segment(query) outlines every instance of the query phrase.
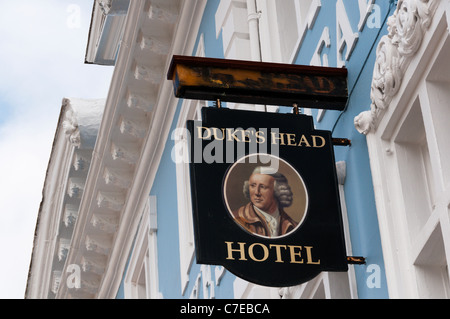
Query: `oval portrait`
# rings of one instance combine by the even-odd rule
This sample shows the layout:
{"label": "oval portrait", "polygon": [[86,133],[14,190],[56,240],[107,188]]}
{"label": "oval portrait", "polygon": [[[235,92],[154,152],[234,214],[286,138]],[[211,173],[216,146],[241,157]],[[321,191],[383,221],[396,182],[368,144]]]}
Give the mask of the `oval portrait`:
{"label": "oval portrait", "polygon": [[270,238],[276,238],[286,236],[293,232],[303,223],[308,207],[308,196],[305,184],[299,173],[288,163],[277,156],[259,153],[246,156],[240,159],[229,168],[224,179],[223,190],[224,200],[228,210],[235,222],[245,230],[255,235]]}

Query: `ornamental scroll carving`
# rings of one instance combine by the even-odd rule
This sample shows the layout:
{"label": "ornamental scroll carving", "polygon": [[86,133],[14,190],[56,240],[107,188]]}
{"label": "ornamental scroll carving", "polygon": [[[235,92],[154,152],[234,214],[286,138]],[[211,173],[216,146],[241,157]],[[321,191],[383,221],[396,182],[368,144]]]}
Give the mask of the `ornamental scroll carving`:
{"label": "ornamental scroll carving", "polygon": [[396,10],[392,16],[388,19],[388,34],[382,37],[378,45],[376,52],[376,57],[371,88],[371,96],[372,103],[369,111],[365,111],[355,117],[354,122],[356,129],[362,134],[366,135],[374,128],[376,120],[382,110],[388,108],[393,98],[398,92],[402,82],[403,77],[413,57],[416,53],[422,43],[423,38],[431,23],[434,8],[439,0],[399,0]]}
{"label": "ornamental scroll carving", "polygon": [[[74,147],[79,148],[81,143],[81,139],[79,127],[75,111],[73,109],[69,108],[68,108],[65,114],[65,118],[63,122],[63,128],[64,132],[67,137],[68,140]],[[66,104],[70,104],[70,102],[66,99],[65,98],[63,104],[68,105]]]}

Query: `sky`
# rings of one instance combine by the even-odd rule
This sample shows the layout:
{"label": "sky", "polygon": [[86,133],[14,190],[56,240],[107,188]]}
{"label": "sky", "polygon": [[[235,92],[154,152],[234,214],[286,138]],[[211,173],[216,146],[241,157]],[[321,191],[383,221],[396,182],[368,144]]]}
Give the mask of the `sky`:
{"label": "sky", "polygon": [[93,0],[0,0],[0,116],[0,299],[23,299],[25,291],[32,250],[34,232],[50,153],[63,98],[106,98],[110,83],[113,67],[90,65],[84,63],[87,42],[92,10]]}

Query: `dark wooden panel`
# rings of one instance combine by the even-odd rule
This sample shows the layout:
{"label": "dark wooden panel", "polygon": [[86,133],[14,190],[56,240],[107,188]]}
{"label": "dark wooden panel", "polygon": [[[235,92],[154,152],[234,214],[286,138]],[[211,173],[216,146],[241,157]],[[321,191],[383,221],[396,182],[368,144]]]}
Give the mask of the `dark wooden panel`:
{"label": "dark wooden panel", "polygon": [[343,68],[316,67],[299,65],[232,60],[179,56],[174,56],[166,78],[173,81],[175,96],[180,98],[210,100],[220,100],[226,102],[288,106],[297,104],[301,107],[326,109],[343,110],[348,99],[347,80],[347,70]]}

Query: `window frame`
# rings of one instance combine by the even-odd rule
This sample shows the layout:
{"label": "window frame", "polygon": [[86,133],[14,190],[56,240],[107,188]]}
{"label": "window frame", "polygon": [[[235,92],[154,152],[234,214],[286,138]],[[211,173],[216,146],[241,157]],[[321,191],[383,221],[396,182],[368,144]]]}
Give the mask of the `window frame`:
{"label": "window frame", "polygon": [[[185,99],[182,103],[181,109],[175,131],[172,136],[176,143],[183,143],[177,145],[177,149],[182,149],[184,154],[177,154],[186,157],[182,158],[176,158],[176,181],[177,193],[178,215],[178,228],[179,236],[180,258],[181,294],[185,295],[190,279],[190,272],[195,256],[195,246],[193,229],[192,204],[190,185],[188,146],[188,132],[186,126],[186,120],[200,120],[200,109],[206,106],[206,102],[201,100],[191,100]],[[205,57],[204,37],[202,33],[199,38],[196,56]]]}
{"label": "window frame", "polygon": [[[156,217],[157,215],[156,196],[149,196],[143,212],[139,229],[137,233],[133,250],[131,254],[128,266],[124,280],[124,295],[125,299],[159,299],[162,297],[159,291],[158,264],[157,241],[157,222]],[[144,282],[145,286],[142,292],[142,286],[141,278],[144,278]]]}

